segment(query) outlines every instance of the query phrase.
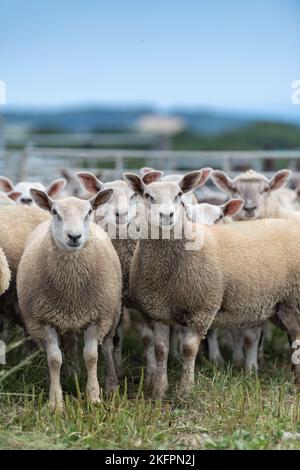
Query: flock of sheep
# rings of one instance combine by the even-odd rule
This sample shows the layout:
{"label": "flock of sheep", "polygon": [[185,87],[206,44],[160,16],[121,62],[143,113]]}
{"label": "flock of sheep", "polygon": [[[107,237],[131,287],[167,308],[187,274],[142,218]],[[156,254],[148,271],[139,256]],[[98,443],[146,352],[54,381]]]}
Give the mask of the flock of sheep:
{"label": "flock of sheep", "polygon": [[[186,394],[194,384],[195,361],[202,339],[207,338],[209,360],[223,362],[219,344],[219,332],[232,350],[232,361],[237,365],[256,370],[263,355],[263,341],[268,329],[268,319],[286,330],[294,349],[300,345],[300,216],[297,192],[286,187],[292,173],[287,170],[278,171],[271,179],[251,170],[231,179],[225,173],[207,168],[181,176],[164,174],[151,168],[142,168],[139,175],[125,173],[122,180],[102,183],[93,173],[83,172],[72,175],[66,171],[63,179],[55,180],[47,189],[41,184],[20,182],[14,186],[8,178],[0,177],[0,296],[2,329],[8,328],[12,318],[46,351],[50,377],[50,405],[52,409],[62,409],[63,403],[60,375],[63,359],[69,366],[69,372],[78,366],[78,333],[84,332],[83,356],[87,372],[87,397],[92,402],[99,402],[99,386],[97,374],[98,348],[100,344],[106,366],[105,391],[110,394],[118,387],[118,377],[122,371],[122,340],[128,318],[137,329],[144,347],[146,364],[145,383],[152,391],[153,398],[163,398],[168,386],[168,359],[169,351],[183,363],[179,391]],[[219,191],[207,193],[205,184],[210,177]],[[300,365],[294,360],[295,383],[300,387]]]}

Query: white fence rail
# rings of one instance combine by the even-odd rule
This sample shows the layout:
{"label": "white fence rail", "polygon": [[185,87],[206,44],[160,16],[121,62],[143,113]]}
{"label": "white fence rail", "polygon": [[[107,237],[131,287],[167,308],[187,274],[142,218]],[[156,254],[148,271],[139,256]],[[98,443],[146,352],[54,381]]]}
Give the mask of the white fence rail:
{"label": "white fence rail", "polygon": [[295,171],[295,177],[300,179],[300,150],[256,151],[188,151],[144,150],[94,149],[66,148],[38,147],[27,146],[23,152],[11,151],[5,151],[0,154],[0,173],[4,174],[15,180],[25,179],[30,180],[42,180],[46,182],[60,175],[60,170],[66,167],[75,171],[84,168],[91,170],[103,169],[105,178],[119,178],[124,170],[137,171],[142,166],[151,166],[169,172],[182,172],[207,166],[222,169],[233,176],[237,173],[237,168],[242,166],[256,169],[260,171],[265,170],[265,162],[269,160],[276,162],[278,167],[286,167]]}

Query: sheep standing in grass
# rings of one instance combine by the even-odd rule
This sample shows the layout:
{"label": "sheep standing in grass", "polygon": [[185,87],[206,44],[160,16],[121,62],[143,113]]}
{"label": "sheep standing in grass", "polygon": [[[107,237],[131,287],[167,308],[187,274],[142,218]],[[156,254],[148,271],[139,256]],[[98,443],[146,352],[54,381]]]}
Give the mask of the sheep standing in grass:
{"label": "sheep standing in grass", "polygon": [[[130,275],[131,295],[141,311],[153,321],[168,324],[178,324],[187,327],[183,345],[183,374],[181,380],[181,389],[187,392],[194,382],[194,365],[200,342],[210,327],[246,328],[260,325],[267,319],[277,314],[293,341],[300,338],[300,221],[292,218],[288,224],[283,220],[258,220],[252,222],[206,226],[193,224],[187,220],[181,201],[182,194],[194,188],[201,178],[201,172],[192,172],[184,177],[179,184],[170,182],[156,182],[146,186],[138,176],[131,174],[123,175],[131,188],[143,198],[145,205],[145,218],[141,219],[141,235],[135,252]],[[155,331],[155,349],[158,365],[153,392],[155,397],[162,398],[167,387],[167,363],[169,343],[168,330]],[[296,383],[300,385],[300,365],[294,365]],[[182,222],[186,230],[181,238],[175,235]],[[153,227],[158,237],[150,239],[144,236]]]}
{"label": "sheep standing in grass", "polygon": [[[96,213],[95,220],[111,237],[112,243],[118,254],[121,263],[123,284],[122,301],[123,309],[134,309],[135,307],[130,298],[129,291],[129,276],[132,260],[137,243],[138,236],[139,220],[136,197],[134,193],[124,181],[119,180],[103,183],[91,173],[87,172],[77,173],[77,177],[84,187],[85,190],[92,194],[104,189],[113,189],[113,196],[108,204],[99,208]],[[141,321],[140,315],[136,311],[135,315],[136,323],[138,327],[145,350],[146,362],[146,384],[150,382],[155,369],[154,356],[154,341],[152,329],[145,321]],[[123,327],[121,320],[116,332],[114,340],[115,345],[114,352],[115,360],[118,371],[121,372]],[[144,182],[147,184],[162,177],[160,172],[154,172],[144,176]]]}
{"label": "sheep standing in grass", "polygon": [[[232,197],[240,197],[245,201],[242,209],[232,217],[234,220],[247,221],[256,219],[271,218],[284,218],[299,217],[293,210],[291,194],[291,190],[284,187],[287,183],[291,176],[291,172],[287,170],[278,171],[270,180],[263,175],[252,170],[243,173],[232,179],[222,171],[214,170],[211,175],[212,179],[217,186]],[[263,357],[263,351],[264,339],[263,330],[266,330],[267,324],[262,327],[257,327],[244,330],[230,331],[233,364],[240,366],[244,366],[249,370],[253,369],[258,370],[258,358],[262,363]]]}
{"label": "sheep standing in grass", "polygon": [[20,262],[17,277],[17,289],[20,308],[27,330],[32,337],[43,346],[47,354],[50,376],[50,404],[52,408],[60,408],[62,404],[62,392],[60,382],[60,372],[62,357],[57,336],[67,332],[84,330],[84,358],[87,370],[87,396],[93,402],[99,401],[99,386],[97,376],[98,343],[103,344],[105,360],[108,368],[106,380],[106,385],[110,388],[110,381],[116,382],[115,372],[112,357],[107,355],[105,345],[107,338],[111,341],[110,334],[119,320],[121,297],[121,271],[119,259],[109,239],[103,230],[92,222],[92,213],[101,205],[106,203],[112,195],[112,190],[104,190],[88,201],[71,197],[57,201],[52,200],[45,192],[32,189],[31,194],[36,204],[51,214],[51,220],[37,227],[29,239]]}
{"label": "sheep standing in grass", "polygon": [[[195,223],[202,223],[206,225],[218,224],[230,221],[234,215],[240,211],[243,205],[244,201],[240,199],[232,199],[220,206],[205,203],[195,204],[193,205],[184,203],[184,205],[187,216],[189,220]],[[220,332],[215,328],[211,328],[207,334],[208,356],[210,361],[219,364],[223,364],[224,361],[220,350],[218,337]],[[241,351],[237,347],[233,350],[240,352]]]}
{"label": "sheep standing in grass", "polygon": [[[18,197],[22,193],[14,192],[6,194],[1,194],[0,211],[1,222],[0,227],[0,244],[8,261],[11,274],[11,281],[9,289],[0,300],[0,309],[2,314],[9,318],[13,318],[18,323],[22,323],[18,310],[15,286],[15,279],[18,265],[28,237],[36,226],[45,221],[50,217],[46,212],[38,208],[31,204],[17,204],[11,199],[12,193]],[[55,181],[51,186],[51,194],[54,196],[64,187],[65,181],[60,179]]]}

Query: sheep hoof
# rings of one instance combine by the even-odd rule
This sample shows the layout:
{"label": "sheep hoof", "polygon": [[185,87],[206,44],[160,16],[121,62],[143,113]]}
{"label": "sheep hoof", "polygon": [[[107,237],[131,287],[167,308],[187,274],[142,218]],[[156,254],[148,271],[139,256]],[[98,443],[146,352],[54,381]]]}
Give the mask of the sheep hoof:
{"label": "sheep hoof", "polygon": [[145,387],[148,389],[153,389],[155,382],[155,380],[156,370],[154,369],[146,373],[145,380]]}
{"label": "sheep hoof", "polygon": [[249,363],[251,364],[246,364],[245,367],[246,372],[252,374],[257,374],[258,372],[258,365],[255,363]]}
{"label": "sheep hoof", "polygon": [[163,380],[164,381],[156,381],[156,382],[153,388],[152,394],[152,398],[155,400],[162,400],[165,396],[168,386],[168,382]]}
{"label": "sheep hoof", "polygon": [[105,383],[105,394],[108,395],[115,393],[118,387],[118,382],[117,378],[109,378],[111,379],[107,379]]}
{"label": "sheep hoof", "polygon": [[184,397],[187,394],[193,389],[195,382],[194,383],[194,378],[188,375],[187,376],[183,376],[178,387],[177,395],[180,397]]}
{"label": "sheep hoof", "polygon": [[242,359],[233,359],[233,366],[237,368],[242,369],[244,366],[244,360]]}
{"label": "sheep hoof", "polygon": [[210,361],[214,363],[215,365],[219,366],[223,366],[225,362],[222,356],[220,355],[216,355],[215,357],[211,358],[210,357]]}
{"label": "sheep hoof", "polygon": [[92,389],[87,389],[86,393],[89,401],[94,404],[102,402],[101,401],[99,395],[99,391],[98,391],[94,388]]}
{"label": "sheep hoof", "polygon": [[63,400],[58,400],[60,401],[54,400],[50,400],[49,403],[50,410],[55,413],[62,413],[64,409],[64,405]]}

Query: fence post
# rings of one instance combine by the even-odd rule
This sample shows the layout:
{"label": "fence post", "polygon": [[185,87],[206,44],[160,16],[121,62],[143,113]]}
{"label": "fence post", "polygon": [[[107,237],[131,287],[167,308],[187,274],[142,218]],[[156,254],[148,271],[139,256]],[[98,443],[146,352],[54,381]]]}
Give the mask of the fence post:
{"label": "fence post", "polygon": [[115,160],[115,170],[117,174],[117,177],[121,177],[122,173],[124,172],[124,168],[123,155],[120,153],[116,153]]}
{"label": "fence post", "polygon": [[17,180],[20,181],[26,179],[27,165],[27,163],[33,150],[33,146],[32,143],[28,143],[25,147],[23,151],[20,156],[20,163],[19,168],[17,174]]}

